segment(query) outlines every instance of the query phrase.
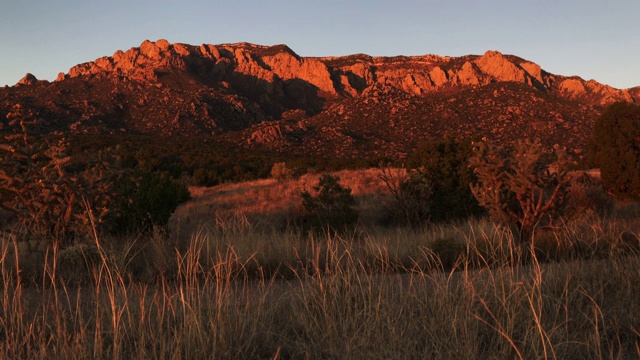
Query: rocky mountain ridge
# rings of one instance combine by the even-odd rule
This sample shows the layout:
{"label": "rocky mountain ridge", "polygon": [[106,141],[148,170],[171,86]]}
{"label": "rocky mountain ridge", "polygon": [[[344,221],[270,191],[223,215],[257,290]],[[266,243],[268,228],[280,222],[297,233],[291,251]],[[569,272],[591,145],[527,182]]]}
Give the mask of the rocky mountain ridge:
{"label": "rocky mountain ridge", "polygon": [[[176,43],[172,44],[165,40],[153,42],[147,41],[125,52],[119,51],[113,55],[75,66],[66,74],[62,73],[58,76],[57,81],[72,77],[104,75],[126,79],[154,82],[161,81],[163,70],[176,70],[187,71],[195,75],[194,80],[214,82],[233,82],[244,75],[272,84],[278,81],[301,80],[316,87],[324,96],[347,95],[356,96],[366,88],[378,84],[383,84],[418,95],[436,91],[445,87],[486,85],[490,83],[511,81],[524,83],[548,91],[558,91],[566,96],[573,97],[589,96],[601,104],[634,100],[629,90],[622,90],[598,83],[593,80],[585,81],[576,77],[566,77],[549,74],[536,64],[513,56],[506,56],[497,51],[487,51],[483,56],[468,56],[457,58],[435,55],[415,56],[373,57],[362,54],[339,57],[305,58],[299,56],[286,45],[264,46],[246,43],[196,46]],[[278,91],[277,86],[266,90]]]}
{"label": "rocky mountain ridge", "polygon": [[[514,137],[541,137],[550,144],[563,143],[579,152],[583,150],[594,119],[606,105],[618,101],[637,102],[640,98],[640,88],[620,89],[579,78],[550,74],[533,62],[495,51],[460,57],[431,55],[417,56],[373,57],[364,54],[336,57],[301,57],[286,45],[264,46],[246,43],[195,46],[158,40],[72,67],[67,73],[61,73],[54,82],[41,81],[29,74],[13,87],[0,89],[0,119],[5,119],[18,111],[38,119],[42,131],[86,133],[117,132],[150,133],[163,135],[188,134],[223,136],[243,146],[271,148],[277,151],[338,152],[358,157],[361,152],[378,151],[382,155],[403,154],[422,139],[448,136],[482,136],[508,142]],[[4,130],[10,129],[10,123],[3,121]]]}

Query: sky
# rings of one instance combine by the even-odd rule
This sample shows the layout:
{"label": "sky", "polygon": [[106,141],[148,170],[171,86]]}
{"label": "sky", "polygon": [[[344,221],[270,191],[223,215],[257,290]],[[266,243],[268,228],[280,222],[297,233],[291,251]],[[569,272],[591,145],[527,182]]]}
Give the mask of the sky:
{"label": "sky", "polygon": [[445,56],[480,55],[489,49],[515,55],[537,63],[546,71],[560,75],[571,76],[575,75],[619,88],[640,87],[640,1],[636,0],[400,0],[237,0],[233,1],[175,0],[104,0],[0,0],[0,86],[13,85],[28,72],[40,79],[54,80],[59,72],[67,72],[73,66],[140,45],[146,39],[153,41],[160,39],[194,45],[248,42],[264,45],[286,44],[301,56],[335,56],[359,53],[380,56],[436,54]]}

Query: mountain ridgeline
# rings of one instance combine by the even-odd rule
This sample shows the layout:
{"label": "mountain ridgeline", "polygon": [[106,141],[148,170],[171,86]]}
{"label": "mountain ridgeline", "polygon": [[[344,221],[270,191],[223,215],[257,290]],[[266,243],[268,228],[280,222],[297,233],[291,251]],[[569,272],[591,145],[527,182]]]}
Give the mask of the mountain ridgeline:
{"label": "mountain ridgeline", "polygon": [[533,62],[495,51],[460,57],[430,55],[418,56],[374,57],[362,54],[337,57],[301,57],[285,45],[263,46],[246,43],[196,46],[159,40],[75,66],[52,82],[39,80],[29,73],[16,86],[0,89],[0,116],[2,131],[10,132],[16,125],[9,120],[21,116],[30,118],[33,130],[41,133],[110,134],[211,137],[231,142],[250,151],[259,149],[316,156],[350,158],[381,156],[403,158],[422,142],[450,137],[485,138],[504,143],[523,138],[539,138],[547,145],[559,145],[578,155],[585,151],[595,120],[609,104],[616,102],[637,102],[640,98],[640,88],[619,90],[592,80],[550,74]]}

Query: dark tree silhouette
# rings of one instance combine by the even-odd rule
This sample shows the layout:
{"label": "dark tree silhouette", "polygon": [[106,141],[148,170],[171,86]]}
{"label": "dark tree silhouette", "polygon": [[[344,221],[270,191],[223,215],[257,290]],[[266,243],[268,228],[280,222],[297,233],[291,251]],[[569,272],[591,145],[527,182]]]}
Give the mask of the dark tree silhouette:
{"label": "dark tree silhouette", "polygon": [[600,168],[603,182],[606,188],[618,197],[640,200],[640,106],[627,103],[617,103],[610,106],[596,121],[594,129],[594,136],[590,144],[590,159],[592,164]]}

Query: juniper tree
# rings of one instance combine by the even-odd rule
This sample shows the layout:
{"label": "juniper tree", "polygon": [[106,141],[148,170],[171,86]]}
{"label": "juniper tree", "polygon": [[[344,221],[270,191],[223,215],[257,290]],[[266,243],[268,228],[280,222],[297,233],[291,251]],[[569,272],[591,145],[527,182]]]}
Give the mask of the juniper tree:
{"label": "juniper tree", "polygon": [[314,194],[304,189],[301,195],[305,212],[306,222],[313,230],[324,230],[329,229],[335,231],[344,230],[355,223],[359,216],[358,211],[354,209],[355,201],[351,193],[351,189],[340,185],[340,177],[324,174],[320,178],[317,186],[313,186]]}
{"label": "juniper tree", "polygon": [[469,183],[475,182],[475,175],[468,165],[473,148],[471,139],[462,139],[448,138],[441,141],[429,141],[418,147],[411,156],[408,162],[409,168],[416,169],[419,175],[427,180],[432,185],[432,193],[430,197],[430,204],[429,213],[431,221],[449,221],[457,219],[464,219],[482,214],[483,210],[470,190]]}
{"label": "juniper tree", "polygon": [[590,159],[593,164],[600,168],[602,180],[606,188],[619,197],[640,200],[640,106],[626,103],[617,103],[610,106],[595,123],[594,130],[594,135],[590,145]]}

